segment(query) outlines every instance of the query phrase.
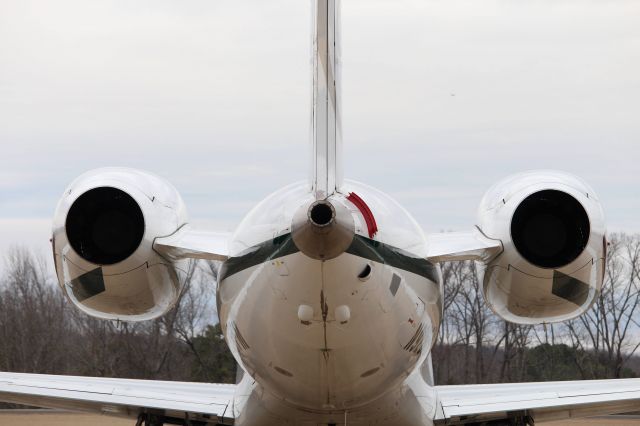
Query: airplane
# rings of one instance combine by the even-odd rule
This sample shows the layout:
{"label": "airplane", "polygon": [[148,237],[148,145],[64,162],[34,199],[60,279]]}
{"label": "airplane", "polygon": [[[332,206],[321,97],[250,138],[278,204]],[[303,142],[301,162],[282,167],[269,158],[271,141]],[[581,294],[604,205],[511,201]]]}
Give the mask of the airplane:
{"label": "airplane", "polygon": [[343,178],[340,103],[340,0],[311,0],[314,14],[311,178],[306,182],[294,183],[265,198],[244,219],[233,234],[202,231],[191,226],[184,204],[175,187],[156,175],[132,169],[108,168],[90,171],[77,178],[64,192],[54,216],[52,246],[58,283],[71,303],[86,314],[106,320],[141,321],[156,318],[171,310],[183,289],[185,270],[190,259],[221,260],[217,291],[217,307],[222,330],[240,371],[236,385],[6,373],[0,373],[0,400],[35,406],[76,410],[129,418],[138,425],[226,425],[249,426],[286,425],[413,426],[436,425],[529,425],[543,421],[637,410],[640,402],[640,379],[439,386],[434,383],[431,353],[443,315],[443,284],[440,262],[474,260],[480,267],[485,302],[502,319],[519,324],[544,324],[572,319],[587,311],[597,298],[603,282],[607,244],[603,209],[595,192],[579,178],[560,171],[531,171],[511,176],[492,187],[481,201],[475,226],[464,232],[425,235],[411,215],[389,196],[369,186]]}

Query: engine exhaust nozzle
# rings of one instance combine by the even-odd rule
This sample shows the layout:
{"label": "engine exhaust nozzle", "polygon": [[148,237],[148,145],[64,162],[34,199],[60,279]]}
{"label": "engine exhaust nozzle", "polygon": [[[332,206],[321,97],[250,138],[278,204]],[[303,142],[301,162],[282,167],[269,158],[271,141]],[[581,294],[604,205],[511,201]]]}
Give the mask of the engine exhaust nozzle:
{"label": "engine exhaust nozzle", "polygon": [[293,240],[298,249],[311,258],[321,260],[328,260],[338,256],[348,249],[352,242],[355,234],[355,225],[354,220],[349,210],[341,204],[327,200],[320,200],[300,207],[294,216],[292,226],[292,234]]}
{"label": "engine exhaust nozzle", "polygon": [[335,209],[332,204],[326,201],[316,201],[309,207],[308,212],[308,217],[312,225],[318,228],[329,228],[335,221],[336,213]]}

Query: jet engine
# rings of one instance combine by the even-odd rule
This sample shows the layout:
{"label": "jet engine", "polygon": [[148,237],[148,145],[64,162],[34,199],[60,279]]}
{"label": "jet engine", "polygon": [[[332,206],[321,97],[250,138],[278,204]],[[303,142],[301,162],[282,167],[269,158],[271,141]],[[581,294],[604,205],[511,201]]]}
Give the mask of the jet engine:
{"label": "jet engine", "polygon": [[54,218],[52,244],[59,283],[70,300],[80,309],[91,316],[114,320],[139,321],[159,317],[170,309],[178,299],[183,281],[181,277],[185,269],[184,261],[169,261],[153,250],[154,239],[173,234],[187,222],[186,210],[180,196],[174,187],[162,179],[149,173],[130,169],[108,168],[91,171],[82,175],[67,188],[58,204]]}
{"label": "jet engine", "polygon": [[603,210],[595,192],[585,183],[576,177],[567,173],[551,171],[535,171],[515,175],[500,182],[488,191],[481,202],[478,215],[478,227],[485,236],[503,241],[503,252],[485,264],[483,287],[485,300],[494,312],[507,321],[522,324],[557,322],[573,318],[583,313],[592,305],[599,293],[604,277],[604,263],[607,247]]}

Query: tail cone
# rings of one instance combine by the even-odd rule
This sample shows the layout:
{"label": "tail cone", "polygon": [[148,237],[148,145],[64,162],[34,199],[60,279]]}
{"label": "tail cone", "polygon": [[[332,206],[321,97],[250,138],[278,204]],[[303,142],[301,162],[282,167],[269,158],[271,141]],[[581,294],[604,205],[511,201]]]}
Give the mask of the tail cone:
{"label": "tail cone", "polygon": [[314,201],[311,205],[301,207],[294,216],[292,227],[293,240],[299,250],[313,259],[324,260],[335,258],[344,252],[352,243],[355,233],[355,225],[354,220],[349,210],[340,204],[331,202],[327,200]]}

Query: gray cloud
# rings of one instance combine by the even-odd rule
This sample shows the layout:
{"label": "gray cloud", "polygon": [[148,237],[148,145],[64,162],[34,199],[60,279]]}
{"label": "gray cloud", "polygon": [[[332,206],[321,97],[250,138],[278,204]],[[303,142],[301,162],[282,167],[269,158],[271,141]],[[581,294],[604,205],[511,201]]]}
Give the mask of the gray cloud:
{"label": "gray cloud", "polygon": [[[0,185],[0,250],[15,240],[29,244],[45,240],[46,224],[65,185],[86,169],[108,165],[121,165],[151,170],[171,180],[181,191],[193,217],[213,227],[232,229],[252,205],[276,188],[307,177],[309,106],[309,4],[298,0],[153,1],[7,0],[0,2]],[[561,168],[582,176],[601,194],[612,229],[640,231],[640,178],[636,170],[640,154],[640,28],[637,24],[640,6],[636,1],[542,1],[532,2],[480,1],[343,1],[343,91],[346,176],[377,186],[400,200],[428,231],[465,228],[473,224],[476,206],[486,188],[505,175],[530,168]]]}

